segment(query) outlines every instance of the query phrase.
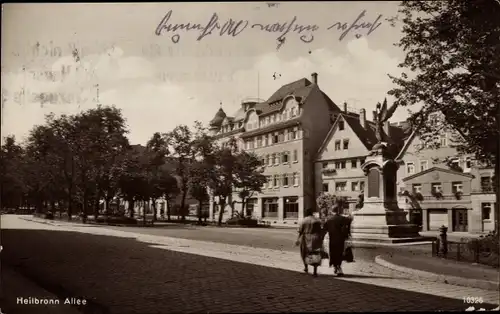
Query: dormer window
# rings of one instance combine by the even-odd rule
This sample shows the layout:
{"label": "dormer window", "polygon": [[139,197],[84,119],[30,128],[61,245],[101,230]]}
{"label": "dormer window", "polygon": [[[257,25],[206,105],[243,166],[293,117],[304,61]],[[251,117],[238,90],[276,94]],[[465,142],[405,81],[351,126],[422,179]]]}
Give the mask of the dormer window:
{"label": "dormer window", "polygon": [[296,109],[297,108],[293,107],[291,109],[291,117],[295,117],[296,115]]}

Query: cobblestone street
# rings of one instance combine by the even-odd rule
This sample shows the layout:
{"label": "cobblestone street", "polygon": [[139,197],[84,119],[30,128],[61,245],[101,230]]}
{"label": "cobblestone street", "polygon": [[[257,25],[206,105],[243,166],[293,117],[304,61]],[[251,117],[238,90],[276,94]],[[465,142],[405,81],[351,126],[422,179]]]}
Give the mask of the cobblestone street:
{"label": "cobblestone street", "polygon": [[[296,253],[284,251],[138,234],[99,227],[57,226],[26,221],[14,216],[2,216],[2,273],[5,266],[22,274],[32,281],[62,298],[70,296],[90,300],[92,305],[80,309],[87,313],[160,313],[183,312],[238,312],[359,311],[464,310],[470,305],[464,304],[463,297],[482,297],[487,304],[480,305],[488,310],[497,306],[498,296],[497,292],[435,283],[413,281],[402,275],[365,261],[361,261],[345,266],[345,272],[351,275],[341,279],[331,276],[331,269],[322,266],[318,279],[300,272],[301,266]],[[21,313],[34,305],[15,306],[15,300],[5,300],[2,308],[5,313]]]}

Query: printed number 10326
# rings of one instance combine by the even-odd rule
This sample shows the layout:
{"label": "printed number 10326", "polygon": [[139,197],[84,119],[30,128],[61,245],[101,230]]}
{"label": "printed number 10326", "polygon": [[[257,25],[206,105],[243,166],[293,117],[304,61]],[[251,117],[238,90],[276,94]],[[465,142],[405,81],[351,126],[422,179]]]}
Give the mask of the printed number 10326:
{"label": "printed number 10326", "polygon": [[469,304],[482,304],[483,302],[483,298],[481,297],[473,297],[467,296],[469,297],[463,297],[463,299],[464,303]]}

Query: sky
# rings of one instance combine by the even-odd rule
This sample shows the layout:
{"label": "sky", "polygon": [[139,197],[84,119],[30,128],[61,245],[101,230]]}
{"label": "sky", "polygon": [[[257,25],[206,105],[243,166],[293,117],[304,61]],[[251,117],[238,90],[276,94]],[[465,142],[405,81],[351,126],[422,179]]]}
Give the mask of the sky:
{"label": "sky", "polygon": [[[21,142],[35,125],[43,124],[45,114],[72,114],[101,105],[113,105],[122,110],[130,131],[129,137],[132,144],[145,144],[154,132],[167,132],[180,124],[193,125],[196,119],[207,124],[221,106],[229,116],[236,112],[242,99],[249,97],[267,98],[282,85],[318,72],[318,85],[340,108],[345,101],[352,110],[364,108],[369,112],[375,110],[376,103],[382,101],[393,86],[388,73],[396,75],[401,71],[397,66],[405,57],[400,48],[393,46],[401,38],[401,25],[391,26],[386,19],[396,15],[399,2],[359,2],[222,3],[198,3],[56,4],[2,4],[2,83],[2,137],[13,134]],[[399,108],[391,121],[401,121],[408,116],[406,108]],[[41,93],[54,97],[52,103],[41,101]],[[189,30],[175,26],[189,23]],[[232,35],[224,25],[234,27]]]}

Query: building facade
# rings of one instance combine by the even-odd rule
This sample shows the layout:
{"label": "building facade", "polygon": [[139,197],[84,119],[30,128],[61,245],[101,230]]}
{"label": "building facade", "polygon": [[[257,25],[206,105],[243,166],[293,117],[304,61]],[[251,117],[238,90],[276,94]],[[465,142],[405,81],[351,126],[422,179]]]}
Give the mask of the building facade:
{"label": "building facade", "polygon": [[482,233],[494,230],[496,217],[494,208],[496,198],[493,186],[493,179],[494,169],[483,165],[475,160],[473,156],[459,155],[456,149],[451,146],[452,132],[443,132],[439,139],[439,148],[425,148],[416,133],[410,137],[398,157],[401,165],[398,171],[399,204],[401,208],[408,210],[415,223],[422,224],[422,231],[436,231],[443,225],[447,227],[449,232],[459,232]]}
{"label": "building facade", "polygon": [[[367,120],[366,112],[364,108],[358,113],[350,112],[345,103],[343,111],[336,115],[334,123],[317,153],[315,161],[315,183],[317,193],[328,193],[336,196],[348,198],[344,212],[352,213],[356,208],[359,198],[363,193],[366,182],[366,178],[361,167],[373,147],[377,142],[375,134],[375,122]],[[385,131],[392,139],[392,149],[398,152],[409,132],[406,124],[391,124],[387,122],[384,127]]]}
{"label": "building facade", "polygon": [[[221,108],[209,125],[212,133],[222,145],[232,138],[236,139],[240,148],[257,154],[262,160],[267,181],[264,185],[261,193],[256,193],[248,200],[247,209],[253,217],[272,223],[280,223],[297,224],[304,215],[304,208],[315,207],[314,162],[315,154],[332,125],[332,114],[341,111],[318,86],[317,74],[313,73],[310,80],[304,78],[281,87],[266,101],[255,100],[242,102],[241,106],[234,116],[227,116]],[[224,217],[229,217],[236,211],[241,212],[241,204],[237,196],[233,193],[224,211]],[[219,210],[216,199],[211,200],[211,217],[217,217]]]}

